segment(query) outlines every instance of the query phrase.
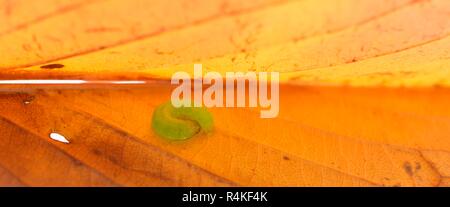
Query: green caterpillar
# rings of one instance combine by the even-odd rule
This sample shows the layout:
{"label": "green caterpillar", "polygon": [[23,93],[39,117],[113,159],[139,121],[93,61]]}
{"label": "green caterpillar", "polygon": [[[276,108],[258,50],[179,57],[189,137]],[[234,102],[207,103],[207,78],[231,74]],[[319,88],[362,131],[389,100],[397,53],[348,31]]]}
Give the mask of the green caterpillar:
{"label": "green caterpillar", "polygon": [[213,128],[213,118],[211,114],[205,108],[201,107],[185,107],[175,108],[170,101],[161,105],[156,108],[153,114],[152,121],[152,127],[155,133],[160,136],[167,139],[172,140],[184,140],[192,137],[202,131],[205,132],[211,132]]}

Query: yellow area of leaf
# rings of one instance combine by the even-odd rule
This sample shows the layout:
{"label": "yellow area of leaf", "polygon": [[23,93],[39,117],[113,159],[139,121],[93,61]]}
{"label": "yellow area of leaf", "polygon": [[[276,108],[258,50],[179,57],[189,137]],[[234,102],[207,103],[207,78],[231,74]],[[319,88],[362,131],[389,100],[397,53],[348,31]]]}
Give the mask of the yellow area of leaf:
{"label": "yellow area of leaf", "polygon": [[[283,73],[281,78],[283,82],[296,84],[319,85],[392,86],[423,86],[448,85],[449,38],[450,24],[448,20],[450,4],[447,0],[416,1],[410,0],[382,1],[361,0],[304,0],[280,2],[257,1],[243,5],[237,2],[204,1],[193,5],[180,3],[175,6],[169,2],[163,1],[150,7],[154,12],[139,10],[143,3],[122,5],[121,1],[116,1],[93,4],[32,26],[25,31],[17,31],[0,37],[2,43],[1,52],[7,54],[0,66],[7,75],[16,75],[32,74],[57,77],[84,74],[102,74],[113,78],[156,77],[169,78],[176,71],[193,71],[192,63],[203,63],[205,71],[278,71]],[[53,61],[66,65],[63,71],[42,71],[39,65],[26,68],[19,67]],[[132,15],[122,14],[122,12],[137,11]],[[102,20],[114,15],[124,17]],[[70,31],[65,33],[57,31]]]}
{"label": "yellow area of leaf", "polygon": [[59,0],[41,0],[37,1],[19,0],[0,0],[0,34],[4,34],[10,32],[14,30],[21,29],[25,28],[30,25],[39,22],[57,15],[64,12],[76,9],[80,7],[85,4],[92,2],[87,0],[73,0],[69,1]]}
{"label": "yellow area of leaf", "polygon": [[96,51],[106,47],[111,47],[158,35],[168,31],[177,30],[230,15],[235,15],[258,9],[280,1],[273,0],[239,1],[241,0],[221,1],[200,0],[193,2],[189,0],[173,0],[159,1],[137,0],[126,2],[122,0],[106,0],[86,5],[78,9],[66,12],[54,18],[50,18],[29,26],[24,30],[18,30],[0,36],[0,54],[9,54],[0,64],[1,69],[16,68],[26,66]]}

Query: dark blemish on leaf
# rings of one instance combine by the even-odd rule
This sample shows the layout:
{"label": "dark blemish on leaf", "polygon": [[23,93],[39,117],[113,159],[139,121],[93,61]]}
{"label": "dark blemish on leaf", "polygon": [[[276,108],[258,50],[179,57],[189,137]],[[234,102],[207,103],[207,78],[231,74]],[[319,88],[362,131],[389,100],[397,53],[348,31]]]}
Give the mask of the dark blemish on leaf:
{"label": "dark blemish on leaf", "polygon": [[112,163],[117,165],[118,164],[119,164],[118,160],[114,157],[110,155],[106,154],[103,152],[97,149],[93,149],[92,152],[94,154],[97,156],[105,157],[107,159],[112,162]]}
{"label": "dark blemish on leaf", "polygon": [[413,176],[413,172],[411,164],[409,162],[405,162],[403,165],[403,167],[405,171],[409,176]]}
{"label": "dark blemish on leaf", "polygon": [[433,88],[439,89],[444,88],[445,84],[440,83],[436,83],[432,85],[432,89]]}
{"label": "dark blemish on leaf", "polygon": [[418,171],[421,169],[421,166],[419,162],[414,163],[416,164],[416,166],[415,170]]}
{"label": "dark blemish on leaf", "polygon": [[92,152],[94,154],[98,156],[99,156],[103,154],[100,150],[96,149],[93,149]]}
{"label": "dark blemish on leaf", "polygon": [[78,166],[82,166],[83,164],[80,160],[73,158],[73,161],[74,165]]}
{"label": "dark blemish on leaf", "polygon": [[62,64],[47,64],[49,65],[44,65],[39,68],[46,69],[55,69],[62,68],[65,66]]}
{"label": "dark blemish on leaf", "polygon": [[113,156],[106,156],[106,158],[114,164],[119,165],[119,161]]}
{"label": "dark blemish on leaf", "polygon": [[356,58],[352,58],[352,59],[347,61],[346,63],[353,63],[357,62],[357,59]]}
{"label": "dark blemish on leaf", "polygon": [[287,161],[291,160],[290,159],[289,157],[285,156],[283,156],[283,159]]}
{"label": "dark blemish on leaf", "polygon": [[154,52],[158,55],[173,55],[174,51],[163,51],[159,49],[155,49]]}

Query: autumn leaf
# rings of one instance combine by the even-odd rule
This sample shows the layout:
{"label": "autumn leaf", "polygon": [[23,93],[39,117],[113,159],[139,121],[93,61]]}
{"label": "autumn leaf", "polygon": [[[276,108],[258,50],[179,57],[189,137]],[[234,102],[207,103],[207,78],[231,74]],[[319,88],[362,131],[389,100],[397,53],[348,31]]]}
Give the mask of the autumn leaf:
{"label": "autumn leaf", "polygon": [[[450,82],[450,2],[446,0],[258,0],[251,1],[187,0],[92,0],[65,1],[44,0],[39,3],[2,0],[0,4],[0,80],[31,79],[135,80],[149,81],[149,85],[133,87],[110,86],[94,88],[12,86],[3,84],[0,89],[8,92],[0,94],[0,184],[41,186],[56,185],[81,186],[367,186],[448,186],[450,182],[450,97],[448,89]],[[167,81],[177,70],[192,73],[194,63],[203,63],[204,72],[217,71],[223,74],[230,71],[280,71],[280,113],[276,119],[260,119],[258,110],[250,108],[210,108],[214,120],[213,134],[201,134],[180,143],[162,139],[151,129],[153,112],[157,106],[168,101],[173,87]],[[68,144],[58,142],[48,137],[54,131],[67,138]]]}

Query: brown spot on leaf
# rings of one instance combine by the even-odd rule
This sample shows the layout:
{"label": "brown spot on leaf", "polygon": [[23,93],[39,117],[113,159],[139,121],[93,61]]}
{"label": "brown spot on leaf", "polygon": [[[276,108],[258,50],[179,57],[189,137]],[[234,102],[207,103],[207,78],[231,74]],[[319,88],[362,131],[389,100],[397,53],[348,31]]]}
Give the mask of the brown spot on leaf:
{"label": "brown spot on leaf", "polygon": [[46,69],[55,69],[62,68],[65,66],[62,64],[47,64],[49,65],[44,65],[39,68]]}
{"label": "brown spot on leaf", "polygon": [[421,168],[421,166],[419,162],[416,162],[416,164],[415,171],[419,171]]}
{"label": "brown spot on leaf", "polygon": [[405,171],[409,176],[413,176],[413,172],[411,164],[409,162],[405,162],[403,165],[403,167]]}

